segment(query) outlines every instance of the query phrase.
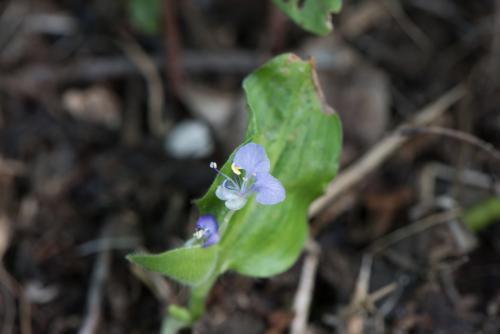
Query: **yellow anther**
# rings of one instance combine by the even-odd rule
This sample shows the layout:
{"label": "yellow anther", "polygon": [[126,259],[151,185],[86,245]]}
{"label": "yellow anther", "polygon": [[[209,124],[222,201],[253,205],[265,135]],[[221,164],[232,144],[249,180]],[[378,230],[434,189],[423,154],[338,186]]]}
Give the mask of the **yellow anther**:
{"label": "yellow anther", "polygon": [[241,175],[241,168],[237,166],[233,163],[232,162],[231,168],[233,172],[237,175]]}

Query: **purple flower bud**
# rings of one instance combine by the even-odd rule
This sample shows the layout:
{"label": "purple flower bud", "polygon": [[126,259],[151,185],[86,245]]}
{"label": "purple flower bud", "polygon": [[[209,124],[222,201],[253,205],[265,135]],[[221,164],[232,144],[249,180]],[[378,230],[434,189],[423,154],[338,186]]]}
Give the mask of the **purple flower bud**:
{"label": "purple flower bud", "polygon": [[211,163],[211,168],[213,168],[226,179],[217,189],[215,193],[217,197],[225,202],[225,206],[231,210],[238,210],[244,207],[250,195],[255,191],[257,202],[264,205],[272,205],[282,202],[286,196],[286,192],[281,182],[270,174],[270,162],[263,147],[255,143],[250,143],[240,147],[236,153],[231,167],[235,175],[234,177],[230,177],[218,170],[216,163]]}
{"label": "purple flower bud", "polygon": [[198,240],[202,240],[203,242],[202,246],[207,247],[217,243],[220,239],[218,228],[219,229],[216,219],[213,215],[203,215],[197,220],[196,230],[194,234],[194,238]]}

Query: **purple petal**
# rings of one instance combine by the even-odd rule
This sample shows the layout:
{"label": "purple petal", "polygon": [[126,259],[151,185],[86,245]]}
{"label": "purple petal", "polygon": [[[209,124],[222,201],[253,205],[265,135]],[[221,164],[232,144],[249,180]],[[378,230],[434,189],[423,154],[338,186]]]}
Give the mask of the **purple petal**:
{"label": "purple petal", "polygon": [[219,233],[213,233],[215,234],[211,234],[209,238],[204,242],[203,247],[207,247],[217,243],[220,239],[220,237]]}
{"label": "purple petal", "polygon": [[261,145],[254,143],[249,143],[239,148],[235,155],[233,162],[237,167],[243,168],[247,172],[247,176],[258,173],[268,173],[270,169],[270,162],[263,147]]}
{"label": "purple petal", "polygon": [[216,243],[220,240],[220,236],[218,230],[218,225],[216,219],[213,215],[203,215],[198,219],[197,224],[197,228],[206,230],[209,236],[207,240],[204,242],[203,247],[207,247],[215,243]]}
{"label": "purple petal", "polygon": [[271,205],[279,203],[283,201],[286,196],[286,192],[283,186],[280,181],[268,173],[259,173],[256,178],[255,189],[257,194],[256,199],[258,203],[266,205]]}
{"label": "purple petal", "polygon": [[244,207],[247,201],[247,198],[243,196],[239,196],[236,198],[225,201],[225,206],[229,209],[233,211],[239,210],[240,209]]}
{"label": "purple petal", "polygon": [[217,188],[215,193],[217,198],[224,201],[231,200],[233,200],[239,197],[240,197],[238,191],[234,190],[227,189],[225,186],[221,185],[220,184]]}
{"label": "purple petal", "polygon": [[219,231],[218,230],[218,225],[216,219],[213,215],[201,215],[197,222],[197,227],[200,229],[205,229],[211,233]]}

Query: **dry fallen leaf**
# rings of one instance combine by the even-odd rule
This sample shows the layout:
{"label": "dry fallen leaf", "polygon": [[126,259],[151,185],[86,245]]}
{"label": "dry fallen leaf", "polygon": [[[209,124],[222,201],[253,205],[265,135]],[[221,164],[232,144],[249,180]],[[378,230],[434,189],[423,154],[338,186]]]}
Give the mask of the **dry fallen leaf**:
{"label": "dry fallen leaf", "polygon": [[119,100],[111,90],[102,85],[95,85],[85,89],[69,89],[63,93],[62,98],[64,107],[74,118],[89,122],[103,125],[111,129],[116,129],[120,126],[122,121],[121,106]]}

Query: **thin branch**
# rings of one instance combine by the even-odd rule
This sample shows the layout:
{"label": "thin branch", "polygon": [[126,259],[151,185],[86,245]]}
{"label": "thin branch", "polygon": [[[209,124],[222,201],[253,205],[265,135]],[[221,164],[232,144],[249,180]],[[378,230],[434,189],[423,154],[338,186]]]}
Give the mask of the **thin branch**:
{"label": "thin branch", "polygon": [[[0,72],[0,88],[10,91],[18,91],[25,94],[36,94],[41,86],[63,85],[80,81],[87,81],[91,82],[107,80],[132,76],[136,76],[140,71],[128,57],[120,56],[89,57],[62,64],[28,64],[17,71],[11,72]],[[183,57],[182,70],[191,74],[198,74],[207,72],[241,76],[245,75],[254,70],[267,59],[262,53],[235,49],[227,49],[225,50],[183,50]],[[342,67],[342,62],[335,59],[316,59],[316,69],[329,71]],[[161,54],[154,54],[150,56],[159,72],[165,69],[165,57]]]}
{"label": "thin branch", "polygon": [[407,127],[400,130],[401,134],[407,136],[411,136],[419,134],[434,134],[458,140],[465,142],[478,148],[484,151],[490,155],[494,158],[500,161],[500,152],[491,144],[471,134],[461,131],[453,129],[440,127]]}
{"label": "thin branch", "polygon": [[15,311],[15,301],[10,290],[1,282],[0,283],[0,329],[1,333],[14,333]]}
{"label": "thin branch", "polygon": [[164,119],[164,87],[161,77],[154,61],[133,38],[124,33],[124,41],[121,45],[127,55],[137,67],[146,81],[148,94],[148,124],[151,132],[158,138],[163,138],[170,126],[170,122]]}
{"label": "thin branch", "polygon": [[373,254],[377,254],[394,244],[411,236],[422,232],[433,227],[450,221],[458,218],[462,212],[459,208],[452,210],[431,215],[421,220],[415,222],[409,225],[399,229],[375,241],[370,248],[370,252]]}
{"label": "thin branch", "polygon": [[7,5],[5,9],[0,16],[0,23],[4,27],[0,34],[0,51],[4,51],[10,42],[13,41],[17,33],[22,30],[28,16],[32,9],[33,5],[32,0],[25,3],[18,1],[10,1]]}
{"label": "thin branch", "polygon": [[393,17],[397,23],[414,42],[421,50],[425,51],[430,49],[431,45],[430,39],[417,24],[414,23],[406,13],[402,7],[402,4],[398,1],[391,0],[386,2],[386,6]]}
{"label": "thin branch", "polygon": [[392,282],[371,293],[368,297],[370,303],[373,305],[378,301],[384,298],[393,292],[398,288],[398,284],[396,282]]}
{"label": "thin branch", "polygon": [[358,277],[354,291],[353,297],[351,302],[351,306],[357,306],[362,305],[367,298],[369,294],[369,289],[373,259],[372,254],[364,254],[362,260]]}
{"label": "thin branch", "polygon": [[[86,313],[81,326],[78,332],[80,334],[93,334],[98,332],[100,322],[102,315],[103,294],[110,270],[110,265],[112,256],[111,254],[110,247],[102,247],[106,250],[100,252],[95,262],[87,295]],[[114,232],[111,223],[107,223],[103,228],[101,235],[105,241],[109,242],[110,238]]]}
{"label": "thin branch", "polygon": [[492,39],[490,59],[490,67],[492,70],[492,76],[495,84],[499,85],[500,75],[500,58],[499,60],[500,54],[500,0],[496,0],[495,4],[494,25],[492,34]]}
{"label": "thin branch", "polygon": [[179,96],[180,90],[184,80],[182,49],[177,21],[177,17],[176,0],[164,0],[163,4],[164,24],[164,42],[166,50],[166,76],[175,95]]}
{"label": "thin branch", "polygon": [[319,214],[333,202],[356,186],[393,154],[407,142],[410,138],[401,135],[401,128],[415,126],[424,126],[434,121],[448,109],[465,95],[465,90],[463,86],[459,85],[447,92],[431,104],[423,108],[412,121],[398,128],[391,134],[382,140],[355,163],[338,175],[328,188],[325,194],[310,205],[309,214],[310,217],[315,217]]}
{"label": "thin branch", "polygon": [[20,331],[21,334],[32,334],[31,315],[31,306],[29,301],[25,294],[23,287],[4,267],[3,263],[0,263],[0,280],[1,284],[5,286],[11,293],[15,295],[18,300],[19,315]]}
{"label": "thin branch", "polygon": [[306,247],[306,254],[297,291],[295,295],[293,308],[295,312],[295,315],[291,325],[290,334],[301,334],[306,333],[307,321],[308,320],[310,307],[316,274],[320,255],[320,246],[315,241],[310,239]]}

